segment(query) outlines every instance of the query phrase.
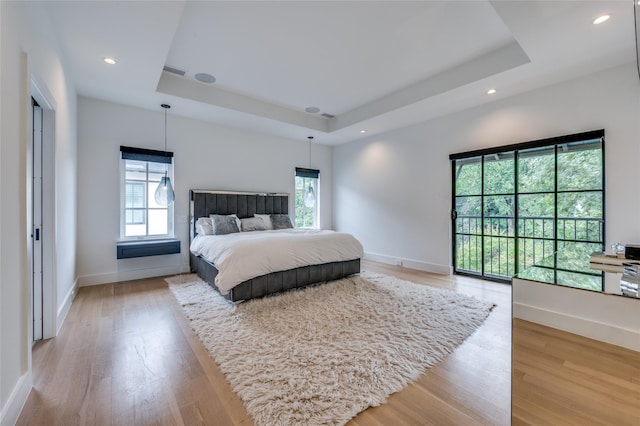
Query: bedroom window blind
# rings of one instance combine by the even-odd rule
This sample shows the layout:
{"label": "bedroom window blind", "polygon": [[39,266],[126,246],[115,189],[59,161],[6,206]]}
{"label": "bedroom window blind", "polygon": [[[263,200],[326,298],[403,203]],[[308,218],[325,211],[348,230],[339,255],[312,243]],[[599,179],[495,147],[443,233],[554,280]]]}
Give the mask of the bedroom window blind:
{"label": "bedroom window blind", "polygon": [[[320,199],[319,186],[319,178],[320,170],[314,169],[295,167],[295,219],[294,223],[296,228],[310,228],[315,229],[319,228],[319,203]],[[308,195],[309,191],[313,191],[315,202],[310,203]]]}
{"label": "bedroom window blind", "polygon": [[162,151],[131,147],[121,146],[120,148],[122,159],[145,161],[166,164],[171,164],[173,159],[173,152]]}
{"label": "bedroom window blind", "polygon": [[305,178],[318,179],[320,171],[315,169],[302,168],[296,167],[296,177],[301,177]]}
{"label": "bedroom window blind", "polygon": [[121,221],[121,239],[151,239],[173,237],[173,206],[161,206],[155,200],[155,191],[165,173],[173,180],[173,153],[169,152],[131,147],[121,146]]}

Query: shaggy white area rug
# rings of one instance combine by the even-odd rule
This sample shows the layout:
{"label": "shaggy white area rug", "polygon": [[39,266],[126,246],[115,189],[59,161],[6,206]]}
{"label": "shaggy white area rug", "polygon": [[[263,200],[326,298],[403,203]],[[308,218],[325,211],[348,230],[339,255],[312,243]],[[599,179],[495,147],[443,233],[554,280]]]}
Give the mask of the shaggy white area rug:
{"label": "shaggy white area rug", "polygon": [[166,279],[202,342],[216,361],[258,426],[295,425],[342,425],[368,407],[383,404],[389,395],[399,391],[451,352],[479,327],[489,314],[493,305],[452,291],[436,289],[378,274],[362,273],[362,275],[236,305],[226,300],[194,274],[171,277]]}

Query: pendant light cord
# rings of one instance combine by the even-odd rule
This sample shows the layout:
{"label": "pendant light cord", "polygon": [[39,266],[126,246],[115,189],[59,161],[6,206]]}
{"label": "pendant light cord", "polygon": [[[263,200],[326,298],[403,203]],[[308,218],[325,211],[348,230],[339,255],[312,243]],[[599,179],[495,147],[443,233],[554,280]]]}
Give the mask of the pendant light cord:
{"label": "pendant light cord", "polygon": [[637,58],[636,64],[638,72],[640,78],[640,48],[639,44],[640,40],[640,34],[638,26],[638,22],[639,18],[637,15],[638,11],[640,8],[640,3],[638,3],[638,0],[634,0],[634,24],[635,34],[636,56],[636,60]]}
{"label": "pendant light cord", "polygon": [[308,167],[310,170],[311,166],[311,143],[314,138],[313,136],[308,136],[308,152],[309,156],[308,163]]}
{"label": "pendant light cord", "polygon": [[165,153],[167,150],[167,111],[170,107],[170,105],[166,104],[161,104],[161,107],[164,108],[165,112],[164,119],[164,130],[165,148]]}
{"label": "pendant light cord", "polygon": [[[167,151],[167,111],[170,107],[170,105],[166,104],[161,104],[161,107],[164,108],[165,113],[164,116],[164,129],[165,149],[165,154]],[[165,169],[165,174],[164,185],[166,189],[166,180],[167,176],[169,170]]]}

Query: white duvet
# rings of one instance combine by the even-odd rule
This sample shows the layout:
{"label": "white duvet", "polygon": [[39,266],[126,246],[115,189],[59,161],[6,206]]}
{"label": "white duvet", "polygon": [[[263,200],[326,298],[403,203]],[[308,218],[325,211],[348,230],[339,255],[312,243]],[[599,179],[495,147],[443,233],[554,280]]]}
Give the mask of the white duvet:
{"label": "white duvet", "polygon": [[191,252],[202,257],[215,265],[218,270],[215,283],[223,295],[235,286],[245,281],[268,273],[287,270],[303,266],[357,259],[363,257],[363,248],[360,242],[350,234],[326,230],[282,229],[284,230],[259,231],[235,233],[224,235],[199,235],[194,238],[190,247]]}

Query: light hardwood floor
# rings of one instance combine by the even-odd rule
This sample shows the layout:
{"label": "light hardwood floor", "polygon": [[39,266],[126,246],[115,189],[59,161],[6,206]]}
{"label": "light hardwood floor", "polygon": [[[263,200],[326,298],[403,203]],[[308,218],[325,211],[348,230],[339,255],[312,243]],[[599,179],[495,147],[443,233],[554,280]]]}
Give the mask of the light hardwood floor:
{"label": "light hardwood floor", "polygon": [[518,319],[513,319],[513,425],[593,425],[640,426],[640,353],[612,345]]}
{"label": "light hardwood floor", "polygon": [[[80,288],[59,337],[36,344],[33,354],[34,386],[19,420],[18,425],[143,425],[156,424],[179,425],[253,425],[240,400],[233,392],[221,372],[198,340],[164,281],[159,278]],[[432,286],[450,289],[496,303],[496,307],[483,325],[452,354],[403,390],[391,396],[386,404],[368,409],[349,422],[349,426],[382,425],[462,425],[485,424],[508,425],[510,421],[511,286],[457,276],[442,276],[364,261],[364,269]]]}

